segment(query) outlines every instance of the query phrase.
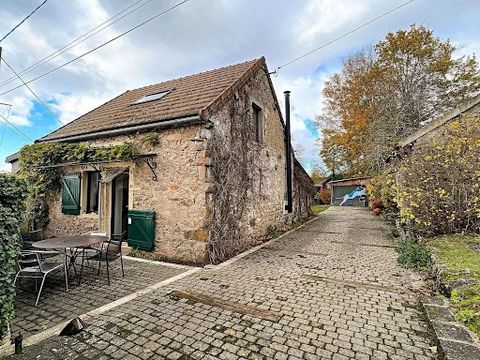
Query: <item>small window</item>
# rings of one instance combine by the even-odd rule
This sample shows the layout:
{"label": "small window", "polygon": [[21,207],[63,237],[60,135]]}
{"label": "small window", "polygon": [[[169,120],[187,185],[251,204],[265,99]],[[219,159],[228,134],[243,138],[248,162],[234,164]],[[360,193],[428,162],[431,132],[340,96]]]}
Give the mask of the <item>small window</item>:
{"label": "small window", "polygon": [[132,105],[144,103],[154,101],[159,100],[168,94],[171,90],[167,90],[165,91],[159,92],[147,95],[140,98],[132,103]]}
{"label": "small window", "polygon": [[263,122],[262,111],[260,107],[254,103],[252,103],[253,115],[254,119],[255,131],[256,140],[259,144],[263,142]]}
{"label": "small window", "polygon": [[99,172],[88,172],[87,195],[87,202],[86,213],[98,213],[99,181]]}

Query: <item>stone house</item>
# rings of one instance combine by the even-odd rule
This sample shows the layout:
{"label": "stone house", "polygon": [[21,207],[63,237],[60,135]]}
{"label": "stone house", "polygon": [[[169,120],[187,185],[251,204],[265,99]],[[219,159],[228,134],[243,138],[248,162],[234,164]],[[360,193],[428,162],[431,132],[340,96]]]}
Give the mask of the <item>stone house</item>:
{"label": "stone house", "polygon": [[293,213],[286,213],[286,153],[285,126],[264,57],[251,61],[127,91],[42,138],[36,142],[65,142],[82,143],[95,147],[131,142],[134,146],[136,157],[130,161],[93,162],[63,165],[63,191],[50,201],[49,222],[45,231],[50,236],[81,233],[96,229],[117,234],[129,229],[135,211],[149,211],[154,233],[154,252],[163,260],[194,264],[217,263],[265,239],[268,227],[283,225],[288,222],[308,218],[313,197],[313,182],[300,164],[293,157]]}

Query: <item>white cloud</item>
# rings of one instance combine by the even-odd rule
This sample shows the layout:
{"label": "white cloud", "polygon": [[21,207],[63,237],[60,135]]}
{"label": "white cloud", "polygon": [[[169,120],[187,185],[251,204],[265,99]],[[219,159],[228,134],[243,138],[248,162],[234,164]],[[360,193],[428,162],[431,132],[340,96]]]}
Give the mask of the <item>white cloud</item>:
{"label": "white cloud", "polygon": [[30,98],[26,96],[15,96],[10,98],[8,102],[11,106],[10,110],[10,114],[5,106],[2,114],[7,120],[15,125],[22,126],[31,126],[32,124],[31,119],[30,121],[29,116],[33,108],[34,104]]}
{"label": "white cloud", "polygon": [[299,20],[294,29],[300,42],[307,45],[317,44],[317,42],[322,36],[334,34],[339,31],[345,31],[345,26],[351,26],[352,20],[361,19],[367,14],[370,7],[369,1],[343,0],[344,1],[332,0],[313,0],[307,4],[299,17]]}
{"label": "white cloud", "polygon": [[0,164],[0,173],[10,173],[12,171],[11,166],[11,164],[7,163],[2,163],[4,164]]}
{"label": "white cloud", "polygon": [[[86,113],[88,110],[93,108],[98,105],[100,98],[94,95],[95,94],[89,95],[77,96],[74,94],[68,95],[60,94],[55,97],[56,103],[49,106],[52,110],[54,110],[60,114],[60,118],[61,122],[65,124],[69,122]],[[104,100],[109,100],[106,96]]]}
{"label": "white cloud", "polygon": [[[322,91],[324,82],[328,78],[329,73],[320,72],[310,77],[302,76],[293,78],[283,77],[273,78],[276,88],[282,91],[291,90],[291,121],[292,141],[296,146],[300,146],[302,150],[301,160],[307,170],[311,170],[314,165],[321,163],[318,151],[317,143],[318,137],[307,126],[306,121],[314,121],[316,116],[321,110],[323,99]],[[282,109],[284,108],[284,97],[279,95],[279,99]]]}
{"label": "white cloud", "polygon": [[477,39],[464,39],[452,42],[454,43],[452,44],[456,47],[455,56],[459,57],[467,55],[471,55],[475,54],[477,58],[477,60],[480,55],[480,41],[477,37]]}
{"label": "white cloud", "polygon": [[[359,1],[351,0],[301,0],[294,2],[271,0],[228,0],[206,1],[192,0],[166,15],[89,55],[31,84],[39,96],[50,104],[64,122],[68,122],[128,89],[159,82],[168,79],[247,60],[265,55],[271,69],[330,40],[399,5],[402,1],[372,0]],[[343,56],[365,46],[373,44],[385,36],[387,32],[407,27],[414,22],[427,25],[442,37],[449,37],[465,45],[463,52],[478,51],[479,30],[477,15],[480,10],[480,2],[469,2],[468,6],[457,3],[422,0],[414,3],[281,70],[279,77],[273,79],[278,97],[282,102],[283,90],[292,90],[292,132],[294,141],[303,143],[305,149],[304,163],[311,163],[318,159],[314,136],[306,125],[307,119],[314,119],[321,109],[322,103],[321,91],[323,83],[339,65]],[[16,71],[21,70],[94,27],[133,2],[110,0],[74,0],[49,2],[2,43],[5,57]],[[154,1],[51,62],[23,77],[28,80],[100,44],[177,2],[176,0]],[[0,101],[14,104],[10,120],[28,131],[33,129],[33,96],[23,88],[1,97]],[[36,5],[33,0],[2,2],[0,13],[0,33],[5,33]],[[2,65],[0,73],[0,82],[12,74]],[[58,125],[53,122],[42,130],[46,132]],[[0,87],[0,93],[13,85]]]}

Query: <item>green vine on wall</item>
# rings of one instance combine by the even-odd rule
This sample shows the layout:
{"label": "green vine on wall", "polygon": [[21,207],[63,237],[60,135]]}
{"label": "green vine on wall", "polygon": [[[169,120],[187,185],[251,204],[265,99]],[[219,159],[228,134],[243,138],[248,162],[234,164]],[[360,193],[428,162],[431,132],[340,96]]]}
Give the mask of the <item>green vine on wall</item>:
{"label": "green vine on wall", "polygon": [[0,275],[0,340],[4,339],[8,334],[8,324],[13,315],[15,291],[14,280],[16,269],[16,262],[21,248],[20,235],[21,215],[25,210],[26,188],[26,183],[14,175],[0,174]]}
{"label": "green vine on wall", "polygon": [[20,164],[20,176],[27,182],[27,209],[25,219],[25,223],[31,229],[40,229],[45,227],[48,222],[48,197],[54,195],[60,188],[60,182],[63,171],[61,167],[47,167],[47,166],[67,163],[101,161],[126,160],[132,159],[135,154],[133,143],[126,142],[121,144],[104,147],[93,147],[83,143],[41,143],[25,146],[21,149],[19,158]]}

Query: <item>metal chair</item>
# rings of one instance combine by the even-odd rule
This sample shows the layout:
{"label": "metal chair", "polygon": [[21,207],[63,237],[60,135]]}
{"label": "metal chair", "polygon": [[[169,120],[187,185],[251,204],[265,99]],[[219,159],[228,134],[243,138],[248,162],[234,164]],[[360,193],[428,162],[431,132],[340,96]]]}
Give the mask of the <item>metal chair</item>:
{"label": "metal chair", "polygon": [[60,254],[60,252],[56,250],[45,250],[34,248],[33,244],[38,241],[44,240],[43,230],[34,230],[25,234],[21,234],[22,242],[22,250],[32,250],[41,251],[40,259],[43,261],[48,258],[54,257]]}
{"label": "metal chair", "polygon": [[99,263],[97,274],[100,274],[101,262],[104,261],[106,262],[107,272],[108,285],[110,285],[109,262],[113,261],[120,258],[122,273],[122,277],[125,277],[123,262],[122,250],[122,246],[124,239],[126,235],[126,230],[122,234],[112,234],[109,240],[103,243],[101,251],[97,254],[90,257],[90,259],[98,261]]}
{"label": "metal chair", "polygon": [[[40,296],[43,289],[44,283],[47,275],[54,271],[64,268],[64,263],[52,262],[46,262],[41,260],[42,251],[22,250],[19,257],[18,262],[18,266],[19,270],[15,277],[14,284],[16,284],[17,279],[22,278],[30,278],[37,279],[42,278],[41,285],[36,299],[35,306],[37,306],[39,301]],[[67,282],[67,274],[65,274],[66,288],[68,287]]]}
{"label": "metal chair", "polygon": [[[80,285],[82,279],[85,260],[87,260],[87,268],[92,268],[88,264],[90,260],[95,260],[95,257],[101,252],[103,248],[103,243],[99,246],[95,245],[81,248],[74,249],[74,251],[78,251],[78,253],[81,258],[81,265],[80,276],[78,282]],[[94,230],[83,233],[83,235],[100,235],[105,236],[108,234],[99,230]]]}

